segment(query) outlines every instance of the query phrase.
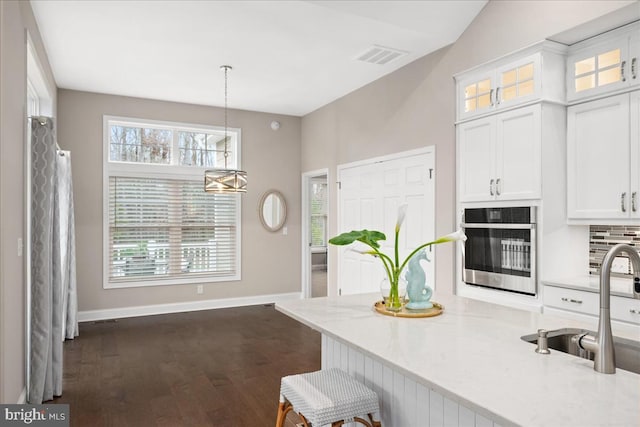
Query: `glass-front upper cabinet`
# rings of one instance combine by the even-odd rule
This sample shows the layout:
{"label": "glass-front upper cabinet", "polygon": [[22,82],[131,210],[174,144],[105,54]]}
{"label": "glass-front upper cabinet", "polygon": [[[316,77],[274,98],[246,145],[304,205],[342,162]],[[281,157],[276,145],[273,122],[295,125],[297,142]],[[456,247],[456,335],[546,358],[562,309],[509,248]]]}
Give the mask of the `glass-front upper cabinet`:
{"label": "glass-front upper cabinet", "polygon": [[593,39],[589,39],[572,46],[567,61],[567,98],[569,102],[624,90],[640,84],[640,77],[638,73],[638,60],[640,56],[640,25],[633,24],[617,30],[612,31]]}
{"label": "glass-front upper cabinet", "polygon": [[564,54],[566,47],[547,41],[510,55],[455,76],[457,84],[457,120],[462,121],[531,102],[546,99],[564,103]]}

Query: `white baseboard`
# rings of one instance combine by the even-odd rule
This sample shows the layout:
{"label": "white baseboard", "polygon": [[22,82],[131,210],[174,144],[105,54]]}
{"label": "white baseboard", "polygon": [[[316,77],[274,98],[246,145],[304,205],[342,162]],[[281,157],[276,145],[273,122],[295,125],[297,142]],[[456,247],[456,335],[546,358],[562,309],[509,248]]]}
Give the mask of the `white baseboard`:
{"label": "white baseboard", "polygon": [[195,311],[222,308],[237,307],[262,304],[276,303],[281,301],[301,298],[301,292],[293,292],[291,293],[285,293],[232,298],[206,300],[142,306],[137,306],[95,310],[79,311],[78,316],[78,321],[83,322],[112,319],[153,315]]}
{"label": "white baseboard", "polygon": [[23,388],[23,389],[19,397],[17,404],[26,404],[26,388]]}

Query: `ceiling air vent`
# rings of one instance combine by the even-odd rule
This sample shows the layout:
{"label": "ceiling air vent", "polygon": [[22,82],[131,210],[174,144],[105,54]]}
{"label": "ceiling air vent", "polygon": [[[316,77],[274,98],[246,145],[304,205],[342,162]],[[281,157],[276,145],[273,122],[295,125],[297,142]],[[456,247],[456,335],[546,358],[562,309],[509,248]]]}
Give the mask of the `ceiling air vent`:
{"label": "ceiling air vent", "polygon": [[383,65],[388,63],[399,58],[408,54],[408,52],[386,47],[375,45],[373,45],[364,52],[356,57],[356,60],[374,64]]}

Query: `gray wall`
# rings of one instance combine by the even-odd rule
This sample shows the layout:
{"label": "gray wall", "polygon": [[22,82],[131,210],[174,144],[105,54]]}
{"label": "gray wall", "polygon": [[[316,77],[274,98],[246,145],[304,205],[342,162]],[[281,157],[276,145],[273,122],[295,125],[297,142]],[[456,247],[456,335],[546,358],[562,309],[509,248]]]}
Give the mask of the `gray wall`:
{"label": "gray wall", "polygon": [[[248,172],[248,192],[242,196],[242,281],[205,283],[203,295],[196,295],[196,285],[162,286],[122,289],[103,289],[102,276],[103,255],[102,224],[102,169],[103,115],[109,115],[210,125],[224,125],[223,109],[218,108],[66,90],[58,90],[58,140],[62,148],[71,151],[76,217],[78,294],[80,311],[225,298],[296,292],[301,290],[300,279],[301,258],[300,249],[300,118],[294,117],[236,110],[229,110],[228,126],[242,128],[242,168]],[[261,194],[272,188],[280,190],[286,199],[288,210],[287,222],[288,234],[266,232],[259,221],[257,207]],[[270,129],[271,120],[281,121],[281,127],[277,132]]]}
{"label": "gray wall", "polygon": [[[454,74],[524,47],[588,21],[626,5],[632,2],[602,1],[490,1],[462,35],[454,44],[422,58],[304,117],[302,121],[302,151],[301,168],[303,172],[327,167],[330,171],[330,219],[337,218],[336,166],[341,164],[430,145],[436,145],[436,236],[444,235],[457,228],[455,209],[455,97]],[[436,249],[436,283],[439,291],[451,292],[454,281],[454,245],[439,245]],[[333,246],[329,249],[329,283],[335,285],[337,252]],[[336,221],[329,221],[329,236],[337,233]],[[338,291],[334,288],[329,288],[330,295]]]}
{"label": "gray wall", "polygon": [[27,47],[27,33],[30,37],[43,68],[51,94],[55,97],[55,85],[47,58],[29,2],[21,1],[0,1],[0,226],[0,398],[1,403],[16,403],[25,386],[25,291],[24,258],[17,255],[17,240],[25,236],[25,149],[27,121],[26,115]]}

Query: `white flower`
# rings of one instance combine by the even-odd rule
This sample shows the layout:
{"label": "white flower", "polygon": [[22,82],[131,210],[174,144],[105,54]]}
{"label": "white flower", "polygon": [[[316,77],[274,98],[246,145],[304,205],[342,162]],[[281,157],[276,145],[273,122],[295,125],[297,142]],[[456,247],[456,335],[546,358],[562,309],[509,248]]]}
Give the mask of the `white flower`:
{"label": "white flower", "polygon": [[458,241],[463,241],[463,242],[467,240],[467,238],[463,231],[459,229],[455,232],[451,233],[439,238],[433,242],[435,244]]}
{"label": "white flower", "polygon": [[396,227],[395,229],[396,233],[399,232],[401,226],[404,221],[406,214],[408,206],[408,204],[403,204],[399,207],[398,211],[398,215],[397,220]]}

